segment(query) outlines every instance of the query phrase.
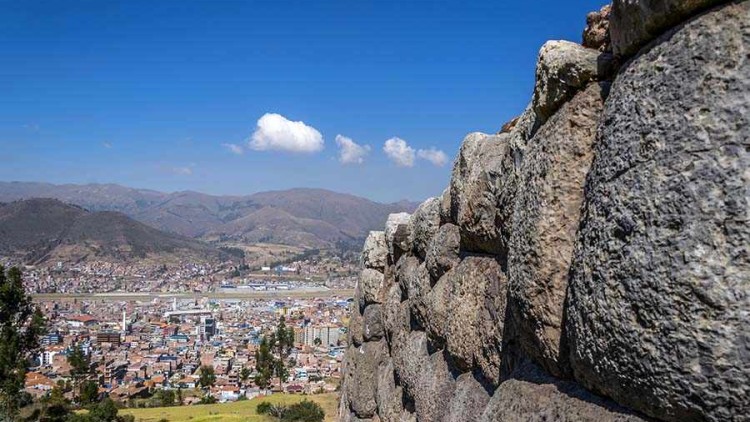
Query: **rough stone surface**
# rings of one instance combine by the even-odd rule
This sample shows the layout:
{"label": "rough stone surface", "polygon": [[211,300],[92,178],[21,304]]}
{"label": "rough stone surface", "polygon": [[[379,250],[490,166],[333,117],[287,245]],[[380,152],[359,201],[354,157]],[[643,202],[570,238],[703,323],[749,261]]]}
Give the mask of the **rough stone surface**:
{"label": "rough stone surface", "polygon": [[404,410],[401,415],[400,419],[398,420],[401,422],[415,422],[417,421],[416,416],[414,413],[407,410]]}
{"label": "rough stone surface", "polygon": [[410,214],[406,213],[395,213],[388,216],[385,229],[385,236],[390,262],[393,263],[397,262],[402,253],[410,250],[409,240],[410,236],[408,231],[409,227]]}
{"label": "rough stone surface", "polygon": [[431,344],[436,348],[444,348],[448,322],[450,318],[453,283],[450,272],[442,276],[426,296],[426,305],[421,323],[427,333]]}
{"label": "rough stone surface", "polygon": [[405,392],[413,401],[420,393],[420,378],[423,372],[427,370],[430,361],[427,344],[427,337],[424,331],[410,331],[400,343],[398,348],[392,348],[392,354],[394,369],[400,384],[404,387]]}
{"label": "rough stone surface", "polygon": [[430,277],[425,264],[420,262],[419,259],[411,255],[404,255],[399,261],[397,265],[397,280],[401,287],[403,295],[408,298],[412,315],[420,325],[423,325],[426,317],[427,299],[427,295],[431,288]]}
{"label": "rough stone surface", "polygon": [[[384,304],[384,312],[383,319],[385,332],[387,337],[392,338],[397,331],[409,330],[409,316],[402,315],[401,310],[401,290],[399,285],[394,283],[388,290]],[[406,303],[407,308],[408,310],[408,303]]]}
{"label": "rough stone surface", "polygon": [[449,369],[448,365],[442,352],[436,352],[431,355],[427,361],[425,366],[419,377],[418,386],[413,393],[415,408],[415,413],[418,421],[438,421],[443,420],[443,416],[447,409],[446,404],[451,400],[455,386],[455,380]]}
{"label": "rough stone surface", "polygon": [[440,224],[454,223],[451,217],[451,207],[450,186],[444,190],[439,199],[440,201],[440,207],[439,211],[440,215]]}
{"label": "rough stone surface", "polygon": [[[450,185],[439,198],[428,200],[414,214],[390,215],[381,239],[369,238],[361,261],[365,270],[356,290],[341,389],[340,421],[643,421],[740,421],[750,413],[750,162],[750,0],[729,2],[707,12],[703,1],[617,0],[614,5],[629,15],[634,32],[671,18],[646,15],[678,10],[689,11],[657,32],[664,32],[624,63],[607,52],[607,7],[588,16],[583,47],[555,41],[542,48],[534,100],[500,135],[471,134],[465,138],[453,167]],[[615,75],[608,67],[615,63],[622,66]]]}
{"label": "rough stone surface", "polygon": [[509,151],[508,134],[490,135],[479,133],[472,133],[465,138],[454,166],[451,181],[451,218],[460,227],[461,249],[474,252],[497,254],[505,254],[507,247],[507,233],[503,230],[506,213],[508,217],[512,212],[506,208],[501,199],[505,191],[509,189],[507,176],[512,169],[508,169],[509,161]]}
{"label": "rough stone surface", "polygon": [[363,336],[365,341],[369,341],[378,340],[383,337],[384,333],[382,306],[374,304],[366,307],[363,316],[364,329]]}
{"label": "rough stone surface", "polygon": [[656,38],[669,29],[708,8],[723,3],[723,0],[614,0],[611,14],[610,27],[611,39],[613,51],[616,55],[627,56],[634,54],[643,46]]}
{"label": "rough stone surface", "polygon": [[396,385],[394,375],[393,363],[391,358],[387,358],[379,365],[378,372],[377,395],[378,414],[383,422],[394,422],[399,420],[403,410],[402,399],[403,394],[402,387]]}
{"label": "rough stone surface", "polygon": [[[598,120],[603,108],[603,93],[598,84],[593,83],[561,108],[535,135],[529,143],[519,177],[521,187],[516,198],[508,263],[510,308],[516,318],[520,345],[526,352],[556,376],[564,374],[559,361],[563,308],[583,197],[584,184],[593,156],[593,146]],[[567,366],[567,360],[563,358],[562,364]]]}
{"label": "rough stone surface", "polygon": [[536,68],[536,81],[532,100],[533,108],[537,116],[544,122],[558,110],[560,106],[573,97],[576,92],[587,86],[589,82],[605,78],[611,73],[611,58],[607,55],[568,41],[548,41],[540,50]]}
{"label": "rough stone surface", "polygon": [[350,381],[346,385],[346,394],[349,400],[351,410],[359,418],[371,418],[376,415],[377,406],[376,399],[377,374],[378,368],[387,353],[384,340],[376,342],[367,342],[359,347],[352,346],[346,351],[347,372],[350,376]]}
{"label": "rough stone surface", "polygon": [[499,383],[501,358],[501,346],[505,313],[506,291],[507,281],[497,261],[492,257],[470,256],[462,260],[460,264],[445,277],[450,277],[451,291],[450,295],[448,317],[446,325],[446,348],[458,368],[463,371],[471,370],[476,366],[478,370],[487,380],[495,385]]}
{"label": "rough stone surface", "polygon": [[387,262],[388,251],[386,246],[385,233],[384,231],[371,231],[365,241],[362,256],[362,263],[365,268],[375,269],[383,272]]}
{"label": "rough stone surface", "polygon": [[360,295],[359,298],[359,304],[361,309],[362,309],[369,304],[377,303],[381,303],[381,293],[384,287],[384,274],[379,271],[365,267],[360,274],[358,286]]}
{"label": "rough stone surface", "polygon": [[427,249],[432,238],[440,225],[440,200],[437,198],[429,198],[419,206],[410,219],[410,243],[415,254],[424,260]]}
{"label": "rough stone surface", "polygon": [[487,391],[476,379],[471,373],[464,373],[456,378],[455,388],[455,392],[447,407],[443,420],[445,422],[453,422],[476,421],[482,414],[490,398]]}
{"label": "rough stone surface", "polygon": [[500,134],[504,133],[508,133],[511,132],[518,122],[520,118],[520,116],[519,116],[514,117],[514,118],[502,125],[501,129],[499,132]]}
{"label": "rough stone surface", "polygon": [[432,239],[428,248],[425,261],[426,267],[432,279],[436,281],[461,261],[459,257],[460,245],[460,231],[457,225],[448,223],[441,226]]}
{"label": "rough stone surface", "polygon": [[582,41],[582,45],[588,48],[595,49],[601,52],[611,52],[611,45],[609,29],[609,23],[611,11],[611,5],[607,4],[598,11],[590,12],[586,18],[587,25],[583,32]]}
{"label": "rough stone surface", "polygon": [[358,346],[362,344],[364,340],[364,322],[358,306],[354,306],[351,315],[348,328],[348,343]]}
{"label": "rough stone surface", "polygon": [[549,421],[572,422],[588,421],[595,422],[642,422],[646,420],[612,402],[587,391],[574,382],[564,381],[548,376],[532,364],[526,364],[518,368],[513,377],[503,382],[494,393],[479,421],[486,422],[545,422]]}
{"label": "rough stone surface", "polygon": [[669,33],[624,68],[611,88],[597,140],[595,159],[586,185],[586,202],[569,289],[567,330],[571,340],[571,359],[575,377],[586,386],[606,394],[622,404],[664,420],[735,420],[750,414],[750,240],[748,218],[750,192],[750,1],[729,4],[702,16]]}

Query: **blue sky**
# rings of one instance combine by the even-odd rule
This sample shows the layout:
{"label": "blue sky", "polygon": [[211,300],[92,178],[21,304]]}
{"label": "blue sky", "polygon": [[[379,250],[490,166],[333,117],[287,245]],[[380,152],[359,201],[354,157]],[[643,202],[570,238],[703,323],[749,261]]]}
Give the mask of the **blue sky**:
{"label": "blue sky", "polygon": [[[211,0],[125,1],[0,1],[0,144],[4,157],[0,179],[62,183],[112,183],[167,191],[192,190],[216,194],[240,194],[295,187],[320,187],[388,202],[404,198],[416,200],[439,194],[448,183],[453,159],[465,134],[474,131],[493,132],[524,108],[531,95],[537,49],[549,38],[579,41],[587,12],[601,7],[603,1],[359,1],[355,0],[251,1]],[[362,149],[351,148],[343,163],[336,135],[345,137]],[[446,153],[448,163],[443,162],[437,150]]]}

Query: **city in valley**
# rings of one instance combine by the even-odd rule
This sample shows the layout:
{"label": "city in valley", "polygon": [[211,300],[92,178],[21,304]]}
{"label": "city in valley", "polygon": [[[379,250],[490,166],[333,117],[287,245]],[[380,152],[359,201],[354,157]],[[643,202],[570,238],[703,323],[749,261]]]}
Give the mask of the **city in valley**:
{"label": "city in valley", "polygon": [[[71,355],[82,353],[92,372],[87,378],[96,382],[98,393],[130,407],[160,406],[178,401],[183,404],[236,401],[277,392],[314,394],[337,391],[341,375],[341,362],[347,342],[346,330],[357,265],[334,258],[296,260],[282,265],[252,268],[230,262],[143,266],[102,262],[91,262],[73,265],[58,263],[45,267],[25,266],[24,285],[47,318],[46,333],[41,337],[38,357],[26,375],[25,391],[35,398],[42,398],[58,386],[71,401],[78,397],[78,391],[70,385],[76,381]],[[259,346],[265,338],[273,338],[282,319],[293,335],[286,362],[285,378],[272,373],[266,383],[257,381]],[[201,381],[201,375],[209,367],[213,374],[210,384]],[[171,391],[169,403],[162,400],[165,391]]]}

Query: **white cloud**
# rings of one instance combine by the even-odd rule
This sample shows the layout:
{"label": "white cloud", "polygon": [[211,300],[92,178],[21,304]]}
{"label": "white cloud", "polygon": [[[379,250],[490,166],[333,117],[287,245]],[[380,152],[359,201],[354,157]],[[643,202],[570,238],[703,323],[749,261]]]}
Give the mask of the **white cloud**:
{"label": "white cloud", "polygon": [[440,167],[444,166],[448,161],[448,156],[444,152],[433,147],[427,149],[419,149],[417,152],[417,156],[422,159],[429,161],[434,165]]}
{"label": "white cloud", "polygon": [[414,165],[415,157],[415,150],[407,144],[404,140],[397,137],[394,137],[385,141],[383,149],[387,156],[397,165],[401,167],[411,167]]}
{"label": "white cloud", "polygon": [[102,145],[104,148],[109,149],[113,148],[113,147],[112,143],[108,142],[103,142]]}
{"label": "white cloud", "polygon": [[243,147],[240,145],[235,144],[231,143],[223,143],[222,146],[228,150],[230,152],[236,155],[242,155],[244,152]]}
{"label": "white cloud", "polygon": [[186,167],[173,167],[172,170],[173,173],[179,175],[183,175],[188,176],[193,174],[193,172],[192,167],[190,167],[184,166]]}
{"label": "white cloud", "polygon": [[259,151],[275,150],[298,153],[310,153],[317,152],[323,149],[324,143],[323,137],[319,131],[301,121],[291,121],[281,115],[273,113],[266,113],[258,120],[256,131],[252,134],[249,144],[251,149]]}
{"label": "white cloud", "polygon": [[339,148],[339,161],[343,164],[362,164],[365,158],[372,148],[368,145],[359,145],[350,138],[339,134],[336,136],[335,140]]}

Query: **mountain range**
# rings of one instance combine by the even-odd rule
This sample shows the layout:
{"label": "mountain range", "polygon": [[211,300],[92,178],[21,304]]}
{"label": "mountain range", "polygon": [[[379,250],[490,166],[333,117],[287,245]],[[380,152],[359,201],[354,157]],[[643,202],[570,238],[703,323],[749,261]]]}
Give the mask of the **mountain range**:
{"label": "mountain range", "polygon": [[0,255],[15,258],[23,262],[32,264],[53,261],[75,262],[90,259],[105,258],[111,260],[126,261],[157,256],[161,259],[194,257],[205,258],[218,258],[222,253],[218,249],[205,243],[179,235],[161,231],[136,221],[121,213],[112,211],[93,212],[55,199],[29,199],[0,205]]}
{"label": "mountain range", "polygon": [[382,226],[390,213],[415,210],[417,203],[407,201],[385,204],[352,195],[333,192],[328,190],[303,188],[264,192],[243,196],[219,196],[190,191],[167,193],[152,190],[131,188],[114,184],[60,185],[30,182],[0,182],[0,202],[9,202],[35,198],[52,198],[81,207],[91,212],[110,211],[121,213],[151,227],[174,234],[214,242],[273,243],[309,248],[327,248],[334,247],[359,248],[367,233]]}

